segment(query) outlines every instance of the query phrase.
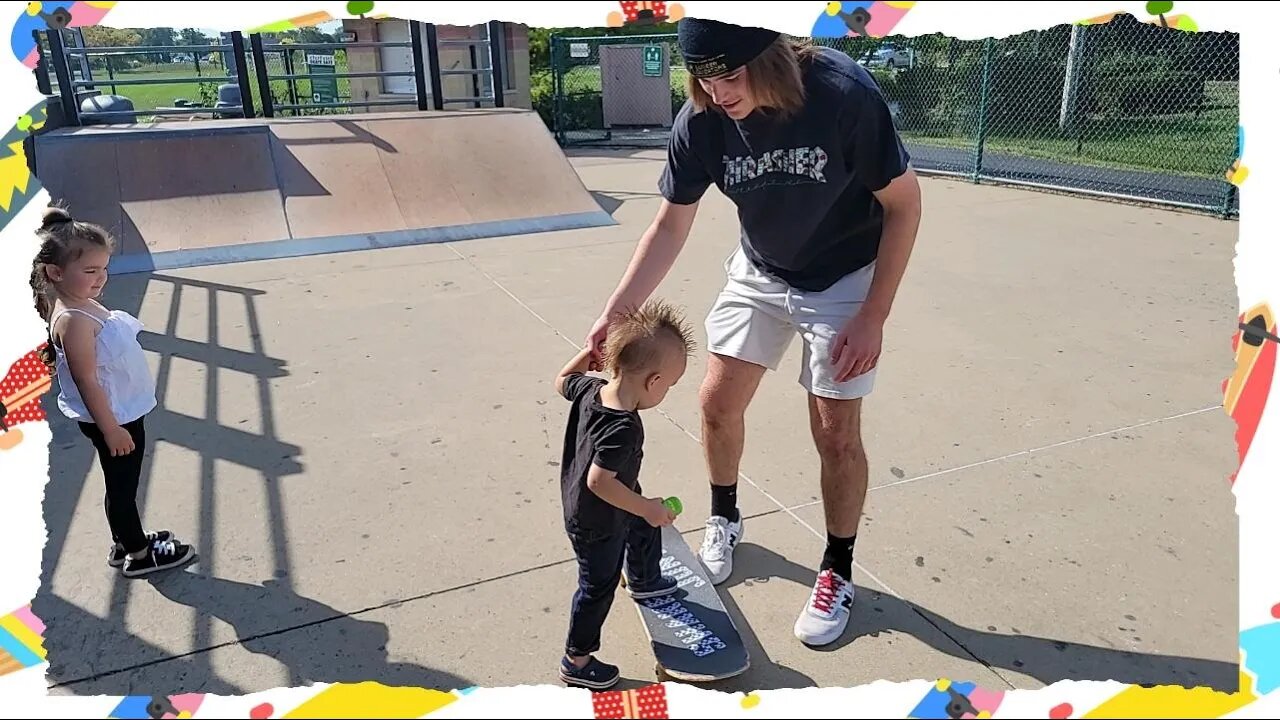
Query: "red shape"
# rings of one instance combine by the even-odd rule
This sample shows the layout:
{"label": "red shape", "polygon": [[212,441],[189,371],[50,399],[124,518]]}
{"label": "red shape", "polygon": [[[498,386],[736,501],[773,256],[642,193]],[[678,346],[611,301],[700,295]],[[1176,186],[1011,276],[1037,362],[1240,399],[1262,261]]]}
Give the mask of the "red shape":
{"label": "red shape", "polygon": [[274,711],[273,706],[269,703],[263,703],[250,709],[250,717],[254,720],[265,720],[271,717]]}
{"label": "red shape", "polygon": [[1072,715],[1074,710],[1072,705],[1068,703],[1063,703],[1052,708],[1049,712],[1049,717],[1055,720],[1064,720]]}
{"label": "red shape", "polygon": [[41,345],[14,362],[0,383],[0,402],[4,403],[8,411],[3,420],[9,428],[23,423],[44,421],[46,417],[39,399],[51,387],[48,369],[37,353],[48,343],[42,343]]}
{"label": "red shape", "polygon": [[669,717],[665,689],[663,685],[653,685],[637,690],[602,692],[593,694],[593,709],[596,718],[619,719],[625,718],[658,719],[665,719]]}
{"label": "red shape", "polygon": [[[1242,332],[1238,329],[1232,339],[1232,350],[1237,353],[1237,367],[1232,377],[1223,382],[1225,408],[1237,424],[1236,439],[1240,465],[1244,462],[1255,434],[1269,394],[1277,365],[1277,347],[1280,343],[1263,339],[1257,346],[1242,344]],[[1242,314],[1239,319],[1245,323],[1252,323],[1261,318],[1260,325],[1272,334],[1276,334],[1276,322],[1268,305],[1261,304]],[[1234,484],[1238,470],[1229,478]]]}
{"label": "red shape", "polygon": [[1280,603],[1278,603],[1271,608],[1271,615],[1275,618],[1280,619]]}

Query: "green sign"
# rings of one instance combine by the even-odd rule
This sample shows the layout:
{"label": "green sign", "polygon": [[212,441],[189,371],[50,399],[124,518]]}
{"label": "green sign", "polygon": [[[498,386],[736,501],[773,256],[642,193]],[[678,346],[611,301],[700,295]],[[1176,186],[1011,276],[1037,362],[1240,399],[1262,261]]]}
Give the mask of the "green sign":
{"label": "green sign", "polygon": [[337,80],[334,76],[335,70],[335,59],[333,53],[323,54],[308,53],[306,58],[313,103],[336,103],[338,94]]}
{"label": "green sign", "polygon": [[643,75],[647,77],[661,77],[663,68],[663,47],[655,45],[651,45],[643,47]]}

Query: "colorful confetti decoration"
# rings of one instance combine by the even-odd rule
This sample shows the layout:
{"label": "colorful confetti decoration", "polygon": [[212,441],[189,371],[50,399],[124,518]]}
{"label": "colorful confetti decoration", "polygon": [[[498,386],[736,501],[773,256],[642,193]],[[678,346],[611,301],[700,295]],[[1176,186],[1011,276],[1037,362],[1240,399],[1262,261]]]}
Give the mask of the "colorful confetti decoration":
{"label": "colorful confetti decoration", "polygon": [[31,611],[30,606],[26,606],[0,618],[0,676],[43,663],[46,657],[42,636],[46,626]]}
{"label": "colorful confetti decoration", "polygon": [[49,19],[56,14],[67,19],[65,27],[79,27],[96,25],[116,3],[112,2],[68,2],[64,0],[53,2],[29,2],[24,12],[19,15],[11,35],[11,45],[15,56],[26,68],[33,69],[37,66],[38,57],[32,32],[36,30],[47,30],[50,26]]}
{"label": "colorful confetti decoration", "polygon": [[1071,717],[1074,711],[1074,707],[1069,703],[1062,703],[1050,709],[1049,714],[1049,718],[1052,720],[1065,720]]}
{"label": "colorful confetti decoration", "polygon": [[30,172],[22,142],[30,132],[42,129],[46,121],[46,104],[43,100],[18,118],[14,125],[5,134],[0,142],[0,229],[4,226],[25,207],[28,201],[38,193],[43,186]]}
{"label": "colorful confetti decoration", "polygon": [[247,34],[267,33],[278,33],[317,25],[334,19],[329,13],[320,11],[270,23],[245,30]]}
{"label": "colorful confetti decoration", "polygon": [[827,2],[823,12],[816,20],[811,33],[812,37],[830,37],[860,36],[878,38],[887,36],[916,3],[912,2],[888,2],[880,0],[875,2]]}
{"label": "colorful confetti decoration", "polygon": [[38,399],[51,388],[51,379],[47,367],[38,355],[43,345],[25,355],[12,365],[0,384],[0,451],[11,449],[21,442],[23,436],[17,425],[24,423],[45,421],[46,416]]}
{"label": "colorful confetti decoration", "polygon": [[1002,703],[1004,692],[990,691],[978,687],[973,683],[954,683],[946,679],[940,679],[911,712],[909,717],[923,720],[936,718],[940,719],[953,718],[989,718]]}
{"label": "colorful confetti decoration", "polygon": [[1085,718],[1217,718],[1247,705],[1256,699],[1252,681],[1246,673],[1240,672],[1239,692],[1228,694],[1205,687],[1189,689],[1178,686],[1159,686],[1153,687],[1129,686],[1080,717]]}
{"label": "colorful confetti decoration", "polygon": [[[1277,336],[1276,319],[1268,304],[1262,303],[1248,310],[1240,316],[1241,326],[1231,339],[1236,358],[1236,368],[1232,376],[1223,383],[1224,409],[1237,424],[1236,441],[1241,467],[1248,452],[1260,421],[1273,383],[1280,344],[1270,339]],[[1236,475],[1232,474],[1230,482],[1234,483]]]}
{"label": "colorful confetti decoration", "polygon": [[418,718],[456,701],[458,697],[451,693],[411,687],[389,687],[371,681],[355,684],[331,685],[297,707],[281,716],[286,719],[297,718]]}
{"label": "colorful confetti decoration", "polygon": [[151,719],[192,718],[204,700],[204,694],[184,694],[171,696],[132,696],[124,697],[111,713],[110,718],[122,720],[144,720]]}
{"label": "colorful confetti decoration", "polygon": [[1244,631],[1240,635],[1240,643],[1243,656],[1243,666],[1256,677],[1256,693],[1264,695],[1280,689],[1280,622],[1273,622]]}
{"label": "colorful confetti decoration", "polygon": [[669,718],[665,685],[652,685],[647,687],[635,690],[617,691],[594,693],[592,698],[595,718],[600,719],[645,718]]}
{"label": "colorful confetti decoration", "polygon": [[1238,131],[1236,158],[1226,173],[1226,177],[1227,181],[1237,186],[1241,185],[1247,177],[1249,172],[1247,167],[1242,165],[1244,144],[1244,131],[1242,126],[1239,126]]}
{"label": "colorful confetti decoration", "polygon": [[636,2],[628,0],[619,2],[622,11],[611,11],[605,20],[608,27],[638,26],[645,26],[678,21],[684,17],[684,10],[682,5],[678,3],[654,2]]}

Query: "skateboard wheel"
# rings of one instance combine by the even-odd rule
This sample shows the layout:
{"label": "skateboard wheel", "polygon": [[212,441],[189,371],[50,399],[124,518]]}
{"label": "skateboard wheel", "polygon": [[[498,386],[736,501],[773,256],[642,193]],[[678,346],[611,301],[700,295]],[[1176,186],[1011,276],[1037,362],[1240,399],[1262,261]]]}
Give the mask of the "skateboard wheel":
{"label": "skateboard wheel", "polygon": [[663,682],[667,681],[671,679],[670,677],[662,667],[660,664],[655,664],[655,676],[659,682]]}

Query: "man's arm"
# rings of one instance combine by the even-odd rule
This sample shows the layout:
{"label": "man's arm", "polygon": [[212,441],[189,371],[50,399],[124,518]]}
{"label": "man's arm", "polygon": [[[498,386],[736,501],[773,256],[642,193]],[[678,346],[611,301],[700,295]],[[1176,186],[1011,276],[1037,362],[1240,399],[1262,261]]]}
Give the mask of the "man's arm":
{"label": "man's arm", "polygon": [[882,322],[887,319],[915,244],[922,212],[921,195],[918,179],[914,171],[908,168],[906,172],[896,178],[887,186],[874,194],[884,208],[884,221],[876,266],[868,296],[861,312]]}
{"label": "man's arm", "polygon": [[683,249],[696,216],[699,203],[683,205],[663,200],[654,219],[641,237],[633,256],[616,289],[607,302],[605,308],[607,315],[642,305],[662,281]]}

